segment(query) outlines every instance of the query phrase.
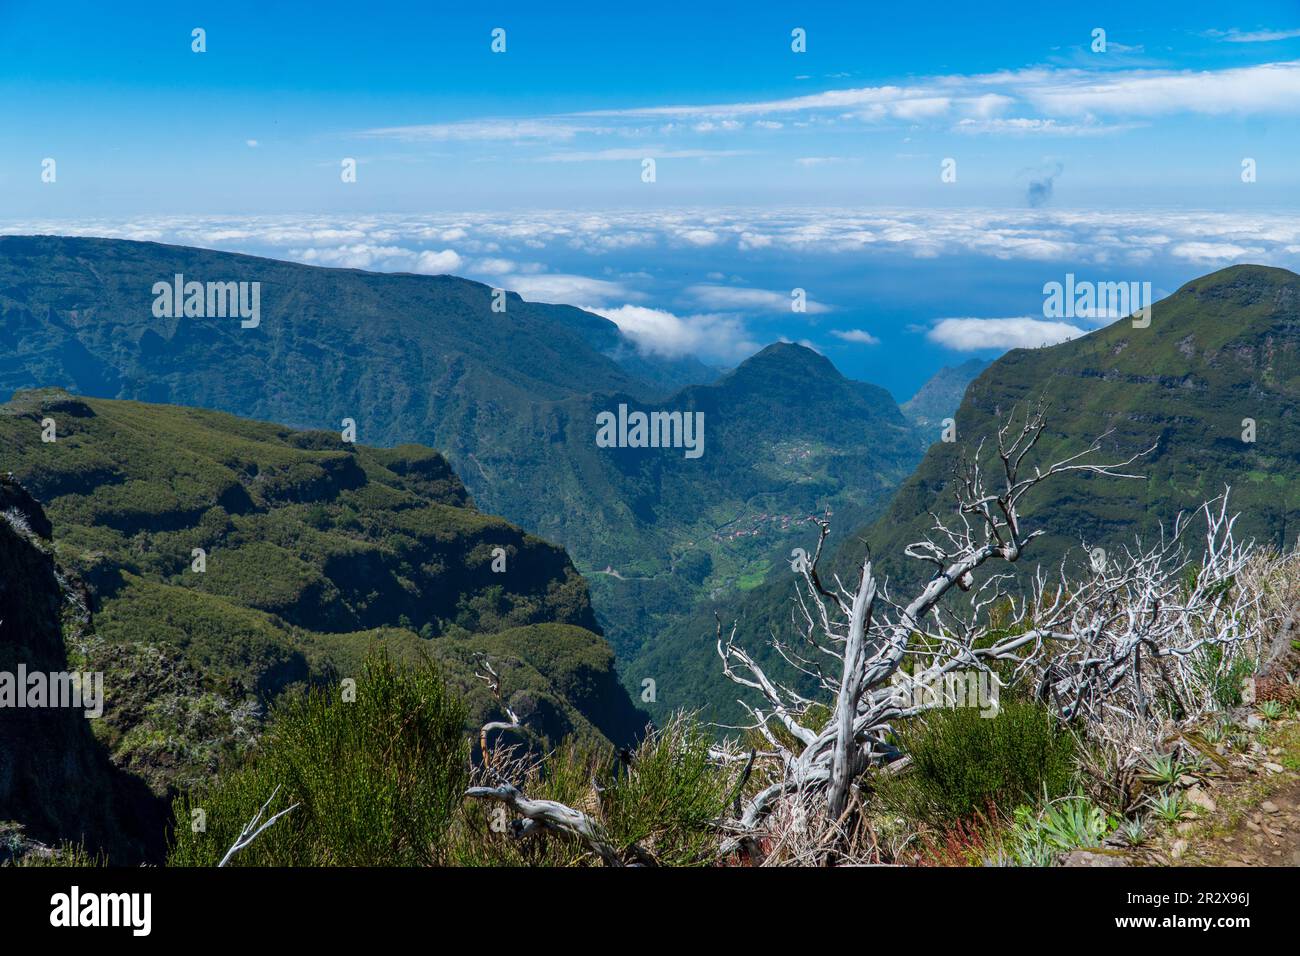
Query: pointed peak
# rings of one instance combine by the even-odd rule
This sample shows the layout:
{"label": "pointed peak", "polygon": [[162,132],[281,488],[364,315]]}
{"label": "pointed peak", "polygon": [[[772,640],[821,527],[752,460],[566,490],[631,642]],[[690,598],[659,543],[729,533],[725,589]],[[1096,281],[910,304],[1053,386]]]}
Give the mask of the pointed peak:
{"label": "pointed peak", "polygon": [[830,376],[838,379],[843,377],[829,359],[812,349],[793,342],[778,342],[769,345],[740,364],[733,374],[777,371],[786,372],[795,372],[820,376]]}

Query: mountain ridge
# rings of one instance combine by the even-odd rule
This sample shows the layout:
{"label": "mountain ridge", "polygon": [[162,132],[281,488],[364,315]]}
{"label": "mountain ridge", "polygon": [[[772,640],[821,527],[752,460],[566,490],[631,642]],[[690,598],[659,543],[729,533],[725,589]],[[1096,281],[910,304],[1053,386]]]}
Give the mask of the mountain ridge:
{"label": "mountain ridge", "polygon": [[[991,439],[1004,418],[1046,399],[1048,425],[1034,462],[1050,462],[1079,451],[1112,427],[1096,460],[1121,461],[1157,443],[1157,450],[1126,469],[1147,475],[1143,481],[1088,477],[1053,480],[1031,495],[1023,510],[1026,528],[1044,527],[1048,534],[1034,542],[1017,570],[1023,575],[1040,562],[1052,570],[1062,559],[1084,560],[1083,547],[1121,548],[1223,491],[1225,481],[1233,485],[1231,510],[1242,512],[1237,534],[1277,546],[1293,543],[1300,517],[1300,275],[1272,267],[1237,266],[1191,280],[1153,307],[1151,329],[1135,329],[1127,318],[1072,341],[1044,348],[1009,350],[971,381],[955,417],[957,441],[935,441],[874,521],[833,527],[836,536],[826,552],[825,572],[853,582],[869,547],[876,571],[896,598],[928,579],[933,567],[904,557],[904,546],[924,537],[932,521],[929,511],[943,514],[953,501],[947,478],[962,455],[970,456],[981,439]],[[686,674],[688,695],[705,702],[706,717],[731,724],[744,716],[730,701],[733,688],[721,677],[712,645],[716,614],[726,628],[737,623],[737,641],[779,679],[800,681],[766,645],[772,632],[789,633],[797,576],[779,567],[756,589],[700,606],[692,616],[674,624],[634,665],[649,674],[675,666]],[[1254,417],[1259,440],[1242,443],[1242,420]],[[809,526],[799,544],[810,552],[816,541],[816,529]]]}
{"label": "mountain ridge", "polygon": [[945,366],[928,379],[914,395],[900,406],[905,416],[921,428],[929,428],[955,413],[970,382],[992,363],[988,360],[973,358],[956,366]]}
{"label": "mountain ridge", "polygon": [[[1238,532],[1280,547],[1292,538],[1300,515],[1300,355],[1300,276],[1287,270],[1261,265],[1237,265],[1191,280],[1152,307],[1150,328],[1135,327],[1128,317],[1076,339],[1045,348],[1011,350],[973,380],[956,415],[957,442],[933,444],[915,473],[901,486],[883,517],[871,527],[856,529],[850,540],[870,541],[883,566],[904,577],[916,577],[896,556],[921,530],[918,518],[943,498],[947,474],[960,454],[970,454],[979,438],[992,435],[999,419],[1040,399],[1048,403],[1048,429],[1040,446],[1041,461],[1054,460],[1106,433],[1099,458],[1122,460],[1155,444],[1155,451],[1130,466],[1148,477],[1141,482],[1068,477],[1032,496],[1027,514],[1050,530],[1047,538],[1035,543],[1036,559],[1055,561],[1085,538],[1094,546],[1118,547],[1222,493],[1225,484],[1232,485],[1232,509],[1242,511]],[[859,544],[836,556],[836,568],[847,568],[862,556]]]}

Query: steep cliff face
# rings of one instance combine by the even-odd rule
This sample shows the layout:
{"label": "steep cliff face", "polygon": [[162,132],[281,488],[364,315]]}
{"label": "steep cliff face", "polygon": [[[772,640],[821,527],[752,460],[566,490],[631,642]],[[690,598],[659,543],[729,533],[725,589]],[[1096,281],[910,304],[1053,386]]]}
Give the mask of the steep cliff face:
{"label": "steep cliff face", "polygon": [[[20,825],[28,839],[51,845],[70,843],[123,864],[161,859],[166,817],[165,808],[138,780],[114,768],[92,732],[85,707],[61,706],[49,689],[51,676],[69,673],[63,628],[80,628],[78,599],[64,588],[56,565],[38,531],[48,532],[49,522],[41,508],[22,487],[4,479],[0,481],[0,826],[12,836]],[[43,680],[47,693],[37,694]]]}

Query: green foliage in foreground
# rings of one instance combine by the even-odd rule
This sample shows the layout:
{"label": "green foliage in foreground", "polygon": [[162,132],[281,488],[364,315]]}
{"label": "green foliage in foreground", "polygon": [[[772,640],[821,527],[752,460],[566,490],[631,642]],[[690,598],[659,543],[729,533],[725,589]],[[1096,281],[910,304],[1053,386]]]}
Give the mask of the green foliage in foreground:
{"label": "green foliage in foreground", "polygon": [[[469,746],[463,730],[466,708],[448,689],[432,665],[401,667],[382,656],[368,660],[356,685],[355,701],[345,702],[340,687],[316,689],[279,707],[261,748],[251,762],[207,788],[176,800],[176,837],[168,862],[172,865],[215,866],[261,806],[279,788],[266,816],[299,804],[230,861],[230,865],[301,866],[428,866],[443,862],[448,832],[469,779]],[[206,832],[192,832],[196,810],[203,810]]]}
{"label": "green foliage in foreground", "polygon": [[[365,663],[353,703],[342,700],[341,688],[316,689],[278,706],[258,750],[244,766],[174,802],[176,836],[167,861],[172,866],[215,866],[262,805],[276,793],[263,819],[298,803],[227,865],[253,866],[590,865],[600,862],[580,841],[555,832],[515,839],[502,824],[509,812],[497,804],[462,800],[471,778],[469,737],[463,731],[467,710],[431,662],[412,668],[378,655]],[[586,812],[620,851],[638,845],[664,866],[706,865],[717,859],[717,822],[724,816],[736,783],[733,769],[717,767],[708,757],[711,738],[692,720],[677,716],[664,729],[650,733],[634,753],[621,756],[607,744],[574,738],[538,762],[520,751],[514,760],[497,751],[493,764],[533,799],[554,799]],[[194,833],[195,818],[202,819],[205,829]]]}
{"label": "green foliage in foreground", "polygon": [[0,867],[91,867],[108,865],[107,857],[103,853],[95,854],[87,850],[83,842],[77,843],[65,841],[56,847],[49,847],[26,838],[24,825],[16,822],[0,820]]}
{"label": "green foliage in foreground", "polygon": [[883,778],[878,791],[886,807],[907,817],[942,826],[990,809],[1009,810],[1019,804],[1034,802],[1045,794],[1050,798],[1069,791],[1074,773],[1076,744],[1073,735],[1060,727],[1047,709],[1035,703],[1003,698],[996,717],[982,717],[980,709],[967,707],[935,710],[899,730],[899,742],[912,759],[912,767],[895,778]]}
{"label": "green foliage in foreground", "polygon": [[[1003,861],[1023,866],[1051,866],[1060,854],[1074,849],[1099,847],[1118,822],[1086,796],[1076,794],[1050,802],[1037,811],[1028,806],[1016,807],[1014,821],[1007,835],[1009,856],[1004,854]],[[1146,838],[1141,826],[1127,828],[1126,835],[1129,840],[1140,842]]]}
{"label": "green foliage in foreground", "polygon": [[[734,769],[720,766],[709,758],[710,737],[693,718],[676,714],[664,728],[650,733],[626,760],[606,746],[565,746],[528,771],[521,787],[529,798],[555,800],[584,811],[599,824],[610,844],[625,853],[635,844],[649,853],[660,866],[701,866],[716,862],[719,843],[717,823],[725,816],[737,782]],[[460,865],[519,865],[552,866],[599,865],[599,859],[577,840],[553,834],[517,840],[490,825],[498,804],[468,802],[456,838],[455,862]]]}
{"label": "green foliage in foreground", "polygon": [[[471,770],[470,740],[463,730],[468,711],[432,661],[409,667],[378,654],[365,662],[352,703],[344,699],[341,686],[314,690],[279,704],[260,745],[242,767],[174,802],[176,834],[167,863],[180,866],[214,866],[273,793],[266,817],[298,804],[231,860],[234,866],[578,866],[602,864],[581,839],[556,831],[516,837],[509,826],[515,815],[498,802],[464,799],[467,786],[509,780],[530,799],[556,801],[584,812],[622,859],[668,866],[718,865],[721,830],[739,786],[738,767],[709,759],[711,737],[694,718],[675,714],[663,728],[649,732],[635,751],[617,751],[606,743],[572,738],[540,760],[523,748],[496,748],[486,768]],[[1036,703],[1005,699],[996,718],[983,718],[977,708],[940,709],[908,723],[898,735],[914,761],[911,770],[882,784],[879,793],[886,808],[915,821],[944,827],[984,810],[1014,817],[1010,855],[1021,864],[1047,863],[1065,849],[1096,844],[1110,831],[1110,819],[1085,798],[1069,795],[1074,770],[1075,738]],[[191,827],[197,817],[206,825],[199,833]]]}
{"label": "green foliage in foreground", "polygon": [[636,842],[652,850],[659,862],[674,865],[695,865],[713,860],[717,844],[716,824],[724,815],[733,787],[732,775],[719,767],[708,757],[711,740],[696,723],[680,717],[638,750],[631,768],[604,794],[603,817],[609,831],[620,843]]}
{"label": "green foliage in foreground", "polygon": [[1223,648],[1215,645],[1208,645],[1193,660],[1193,665],[1201,677],[1209,683],[1211,697],[1221,710],[1230,710],[1243,704],[1242,692],[1246,680],[1254,671],[1256,663],[1246,655],[1236,656],[1227,667],[1223,666]]}

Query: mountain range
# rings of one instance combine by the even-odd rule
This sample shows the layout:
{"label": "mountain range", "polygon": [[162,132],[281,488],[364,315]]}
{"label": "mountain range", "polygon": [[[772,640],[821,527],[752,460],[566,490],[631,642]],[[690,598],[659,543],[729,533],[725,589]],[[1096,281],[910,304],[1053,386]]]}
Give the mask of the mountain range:
{"label": "mountain range", "polygon": [[928,379],[912,398],[902,404],[901,410],[906,417],[920,428],[933,428],[955,413],[970,382],[978,376],[990,363],[985,359],[973,358],[956,366],[945,366]]}
{"label": "mountain range", "polygon": [[[297,428],[340,430],[351,420],[359,443],[386,447],[414,441],[441,450],[482,512],[497,514],[567,549],[591,585],[598,620],[622,660],[631,661],[664,625],[689,613],[699,601],[757,586],[802,536],[807,517],[829,513],[845,528],[868,522],[920,459],[924,444],[886,391],[842,377],[827,359],[800,345],[774,344],[726,374],[689,359],[667,361],[641,352],[608,320],[576,308],[532,303],[465,279],[323,268],[199,249],[125,240],[0,236],[0,391],[60,385],[79,395],[208,408]],[[597,447],[596,416],[619,408],[703,415],[705,454],[690,460],[678,449]],[[155,286],[168,287],[180,282],[258,284],[260,311],[255,325],[234,316],[180,315],[155,307]]]}
{"label": "mountain range", "polygon": [[[976,359],[939,371],[902,409],[880,388],[846,379],[822,355],[796,344],[774,344],[729,371],[641,354],[612,322],[575,308],[532,303],[464,279],[328,269],[156,243],[50,237],[0,237],[0,390],[64,385],[77,394],[29,393],[14,400],[10,418],[81,405],[94,413],[69,420],[147,418],[160,403],[215,409],[281,424],[257,438],[268,473],[236,469],[218,479],[183,460],[149,461],[168,488],[153,487],[148,473],[121,480],[127,466],[104,441],[67,476],[42,474],[43,450],[30,450],[23,478],[49,499],[58,537],[120,570],[78,566],[77,573],[119,601],[101,618],[109,632],[136,602],[143,619],[156,612],[137,597],[160,584],[240,602],[297,630],[268,644],[264,669],[229,673],[251,687],[302,680],[326,654],[301,634],[332,635],[396,628],[407,642],[442,635],[506,634],[520,627],[569,627],[615,649],[621,681],[656,715],[685,706],[724,720],[735,714],[712,652],[715,616],[740,622],[742,639],[758,653],[773,628],[788,626],[792,553],[815,542],[814,516],[830,519],[832,567],[851,576],[867,545],[898,587],[916,582],[925,572],[899,556],[945,498],[950,467],[1013,410],[1042,400],[1050,409],[1042,456],[1062,455],[1105,433],[1103,455],[1122,458],[1153,445],[1141,481],[1064,480],[1036,494],[1030,512],[1051,533],[1035,545],[1035,559],[1053,562],[1078,545],[1118,547],[1231,485],[1242,531],[1279,546],[1295,537],[1297,276],[1283,270],[1240,265],[1191,282],[1154,307],[1148,328],[1124,320],[1059,346],[1012,350],[990,365]],[[542,561],[532,585],[457,579],[450,600],[412,574],[398,500],[411,493],[484,523],[494,513],[572,554],[574,566],[539,541],[521,549]],[[112,531],[124,540],[203,527],[199,502],[217,494],[251,566],[274,565],[266,580],[226,565],[196,587],[176,579],[187,539],[175,538],[164,560],[100,537]],[[234,317],[166,317],[153,308],[154,287],[180,274],[187,281],[260,283],[261,316],[251,329]],[[697,459],[674,447],[603,447],[596,439],[598,417],[621,410],[702,416],[705,453]],[[386,529],[363,555],[352,540],[336,553],[311,538],[314,533],[350,535],[358,492]],[[296,514],[289,532],[276,497],[283,484]],[[957,441],[936,441],[935,423],[954,417]],[[284,466],[285,446],[319,458]],[[268,510],[262,519],[243,521],[248,500]],[[253,425],[225,423],[224,444]],[[184,408],[156,412],[180,429]],[[95,396],[152,403],[96,406]],[[358,444],[338,440],[350,423]],[[628,701],[619,734],[633,724]]]}
{"label": "mountain range", "polygon": [[899,557],[906,543],[919,538],[930,511],[951,497],[947,489],[954,465],[1011,414],[1041,402],[1047,410],[1048,427],[1036,450],[1038,462],[1049,463],[1103,438],[1097,460],[1121,460],[1155,446],[1129,468],[1143,480],[1121,480],[1074,474],[1042,485],[1026,502],[1026,513],[1049,534],[1034,543],[1035,560],[1053,563],[1084,545],[1116,550],[1173,522],[1178,512],[1194,509],[1231,487],[1231,510],[1239,513],[1237,535],[1280,548],[1295,543],[1300,493],[1300,276],[1283,269],[1241,264],[1191,281],[1152,307],[1149,326],[1126,317],[1086,336],[1045,348],[1010,350],[972,381],[955,416],[957,441],[934,443],[879,520],[850,534],[837,566],[850,567],[861,558],[865,541],[894,576],[916,579],[915,563]]}

